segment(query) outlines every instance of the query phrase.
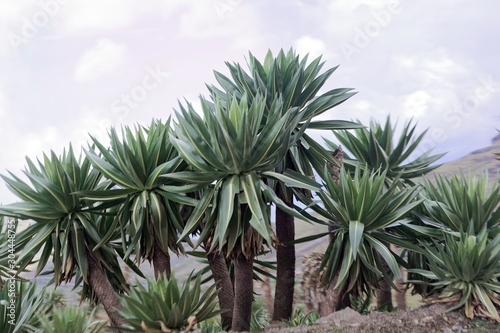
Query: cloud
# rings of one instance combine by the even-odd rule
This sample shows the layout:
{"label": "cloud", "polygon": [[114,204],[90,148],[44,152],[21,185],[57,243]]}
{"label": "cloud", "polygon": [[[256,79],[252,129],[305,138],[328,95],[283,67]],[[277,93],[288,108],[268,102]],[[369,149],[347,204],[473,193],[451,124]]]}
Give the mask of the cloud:
{"label": "cloud", "polygon": [[74,76],[77,81],[81,82],[94,80],[102,75],[107,74],[112,72],[125,63],[126,59],[125,55],[126,49],[125,45],[106,39],[100,39],[94,47],[86,51],[80,59],[76,67]]}
{"label": "cloud", "polygon": [[305,55],[309,53],[309,59],[314,59],[322,55],[324,57],[328,57],[328,52],[326,44],[323,40],[306,35],[301,37],[294,42],[295,49],[296,49],[298,54]]}
{"label": "cloud", "polygon": [[404,115],[407,117],[421,118],[421,117],[425,116],[429,108],[429,104],[432,100],[432,96],[427,92],[422,90],[419,90],[405,97],[403,105],[404,107]]}

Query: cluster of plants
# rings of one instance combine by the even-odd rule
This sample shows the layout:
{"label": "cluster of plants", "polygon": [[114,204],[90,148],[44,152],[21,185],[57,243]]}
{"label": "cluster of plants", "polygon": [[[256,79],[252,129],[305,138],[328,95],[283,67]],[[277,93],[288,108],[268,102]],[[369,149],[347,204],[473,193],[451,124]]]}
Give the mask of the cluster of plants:
{"label": "cluster of plants", "polygon": [[[227,63],[230,76],[215,72],[218,85],[208,85],[208,97],[200,97],[201,111],[188,102],[180,103],[173,119],[153,120],[150,125],[109,129],[109,146],[93,138],[80,156],[71,146],[60,156],[52,152],[35,161],[28,158],[24,179],[11,172],[2,176],[8,187],[21,201],[0,207],[1,215],[35,222],[16,234],[16,271],[12,272],[0,258],[0,277],[18,274],[36,262],[35,274],[50,273],[55,286],[71,281],[81,288],[81,298],[103,306],[115,330],[142,332],[168,332],[172,330],[188,330],[204,320],[220,315],[220,328],[243,332],[268,320],[251,309],[254,297],[253,280],[275,265],[256,261],[256,257],[271,249],[276,249],[274,309],[270,320],[309,324],[317,320],[317,313],[293,312],[295,272],[295,243],[329,235],[330,239],[320,270],[324,270],[322,286],[332,291],[331,307],[338,310],[343,299],[373,294],[393,285],[393,277],[401,274],[400,265],[408,269],[416,290],[425,296],[458,301],[456,308],[464,306],[467,317],[480,312],[499,321],[500,231],[500,189],[498,181],[489,186],[484,178],[441,177],[418,184],[414,181],[437,167],[435,163],[442,155],[433,155],[428,151],[418,155],[418,146],[426,133],[415,136],[416,126],[409,121],[397,139],[389,117],[383,125],[373,121],[368,128],[358,122],[328,119],[332,109],[355,95],[350,87],[323,91],[324,85],[336,68],[320,73],[323,65],[320,58],[308,62],[307,56],[302,59],[291,50],[274,56],[270,51],[262,63],[250,54],[247,71],[238,64]],[[171,271],[170,257],[171,253],[205,258],[209,267],[191,276],[180,287]],[[298,241],[294,235],[294,218],[327,226],[329,232]],[[326,138],[323,146],[308,135],[307,128],[331,131],[346,151],[344,164],[335,159],[331,152],[341,148]],[[130,285],[125,278],[120,265],[122,261],[139,276],[145,278],[139,265],[146,260],[154,266],[154,278],[147,278],[147,287],[138,282]],[[80,313],[68,311],[40,321],[40,325],[58,325],[68,317],[78,317]],[[202,274],[209,270],[213,285],[202,292]],[[88,331],[97,332],[102,326],[81,320]],[[29,332],[35,328],[26,314],[26,324],[15,326]],[[393,251],[390,244],[406,250],[407,256]]]}
{"label": "cluster of plants", "polygon": [[[107,321],[94,319],[97,308],[92,308],[87,304],[81,304],[78,306],[66,304],[62,294],[53,290],[48,290],[46,286],[42,287],[38,287],[36,282],[22,281],[16,280],[11,284],[0,286],[0,299],[1,309],[0,328],[1,332],[10,333],[36,332],[53,333],[65,332],[86,333],[96,333],[105,332],[108,326]],[[14,307],[14,312],[9,308],[12,303]],[[14,296],[11,293],[15,293],[15,302],[11,302]]]}

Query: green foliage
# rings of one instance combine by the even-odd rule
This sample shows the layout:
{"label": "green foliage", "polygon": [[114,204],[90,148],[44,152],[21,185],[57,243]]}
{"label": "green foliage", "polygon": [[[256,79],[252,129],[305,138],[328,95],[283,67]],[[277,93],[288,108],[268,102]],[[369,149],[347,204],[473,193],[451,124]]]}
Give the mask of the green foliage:
{"label": "green foliage", "polygon": [[[457,233],[465,232],[471,235],[477,235],[481,230],[485,229],[490,240],[500,234],[500,188],[498,179],[490,183],[486,173],[479,176],[471,174],[468,178],[462,173],[448,178],[440,175],[436,176],[432,182],[426,179],[424,183],[424,189],[421,193],[425,199],[424,203],[415,210],[413,222],[405,225],[406,236],[414,242],[426,242],[427,246],[433,247],[436,242],[440,244],[444,242],[442,231]],[[409,272],[408,280],[418,280],[422,283],[415,285],[414,291],[425,297],[429,297],[442,291],[443,286],[431,286],[431,281],[425,276],[421,276],[415,273]],[[412,268],[426,270],[430,269],[429,261],[424,254],[417,252],[408,252],[408,263]]]}
{"label": "green foliage", "polygon": [[433,245],[422,243],[429,263],[429,270],[415,269],[409,270],[426,278],[431,281],[413,280],[412,283],[424,283],[442,289],[438,299],[459,302],[448,310],[453,310],[464,307],[466,316],[473,319],[475,311],[494,319],[500,322],[500,284],[499,280],[500,274],[500,234],[493,239],[489,240],[487,231],[485,227],[477,234],[461,232],[457,235],[456,233],[443,233],[444,242],[442,245],[435,240]]}
{"label": "green foliage", "polygon": [[399,189],[397,177],[390,187],[385,187],[386,172],[368,173],[357,169],[352,177],[343,169],[341,169],[339,186],[334,182],[326,170],[323,175],[326,188],[318,193],[322,205],[303,196],[301,198],[304,203],[328,222],[317,219],[317,222],[333,226],[333,238],[326,251],[320,269],[326,268],[323,278],[323,285],[330,285],[338,274],[335,288],[346,289],[346,293],[351,291],[356,295],[363,294],[378,286],[379,279],[382,275],[392,285],[392,279],[383,268],[381,258],[387,263],[391,271],[395,276],[400,277],[399,263],[405,265],[403,260],[395,253],[391,251],[387,244],[393,244],[405,248],[415,248],[415,246],[393,233],[400,224],[400,220],[422,201],[416,200],[419,191],[418,187]]}
{"label": "green foliage", "polygon": [[82,306],[68,306],[70,307],[56,308],[49,315],[47,314],[40,317],[40,326],[44,333],[59,333],[63,332],[86,333],[98,333],[106,331],[107,323],[106,321],[94,321],[95,308],[91,311],[89,311],[88,307]]}
{"label": "green foliage", "polygon": [[319,313],[314,310],[310,311],[306,313],[301,309],[296,309],[293,313],[290,319],[285,321],[286,326],[289,327],[294,327],[298,326],[311,325],[315,323],[320,317]]}
{"label": "green foliage", "polygon": [[269,324],[270,320],[269,316],[265,308],[265,306],[261,299],[255,299],[252,305],[252,311],[250,323],[250,332],[259,332],[263,331],[265,327]]}
{"label": "green foliage", "polygon": [[[223,251],[229,255],[237,256],[241,254],[249,258],[260,252],[265,240],[270,246],[275,238],[270,223],[268,202],[272,202],[294,215],[299,215],[279,199],[268,184],[279,180],[291,186],[316,190],[320,186],[309,178],[295,172],[277,173],[272,171],[284,157],[289,147],[293,144],[296,137],[292,132],[298,124],[300,117],[297,109],[292,109],[282,115],[281,112],[273,112],[265,118],[265,100],[257,95],[250,104],[244,95],[240,101],[235,98],[227,102],[218,99],[213,104],[201,98],[204,120],[189,103],[186,108],[181,105],[181,112],[177,114],[177,124],[175,124],[175,135],[171,135],[172,142],[179,152],[180,156],[190,165],[193,171],[183,171],[164,175],[169,178],[206,187],[197,206],[193,211],[180,238],[184,238],[198,228],[202,222],[206,223],[200,236],[198,244],[210,239],[209,249]],[[276,99],[272,108],[282,108],[282,100]],[[210,218],[205,220],[206,212]]]}
{"label": "green foliage", "polygon": [[362,295],[349,295],[350,300],[352,309],[356,311],[361,314],[366,314],[370,313],[370,306],[372,302],[373,298],[373,294],[374,293],[370,292],[369,293]]}
{"label": "green foliage", "polygon": [[[52,289],[44,289],[43,293],[43,298],[42,303],[38,309],[37,313],[41,316],[43,315],[48,318],[52,318],[52,314],[58,309],[66,306],[66,302],[65,302],[63,293],[61,291]],[[40,317],[37,316],[36,320],[39,320]]]}
{"label": "green foliage", "polygon": [[44,288],[38,290],[35,282],[24,282],[17,280],[7,280],[4,286],[0,288],[0,332],[5,333],[28,333],[35,332],[39,329],[37,316],[40,312],[44,298]]}
{"label": "green foliage", "polygon": [[419,216],[428,227],[432,227],[440,229],[447,229],[459,232],[469,231],[476,234],[485,228],[490,232],[490,238],[500,233],[500,209],[498,209],[500,202],[500,185],[499,178],[489,183],[488,174],[484,173],[480,176],[472,174],[468,177],[462,173],[448,178],[438,175],[435,178],[435,184],[426,179],[425,181],[424,194],[427,200],[424,201],[424,213]]}
{"label": "green foliage", "polygon": [[[413,160],[409,160],[413,154],[418,153],[418,147],[425,135],[427,131],[415,137],[415,133],[416,125],[412,125],[411,121],[407,122],[397,140],[396,135],[396,125],[392,126],[390,118],[389,116],[383,126],[374,120],[370,124],[370,128],[361,128],[355,129],[353,133],[345,131],[338,131],[334,132],[341,145],[351,153],[352,157],[347,156],[344,160],[344,166],[353,172],[356,167],[368,170],[388,170],[386,175],[389,180],[397,178],[402,182],[412,184],[411,179],[422,176],[426,173],[433,170],[440,165],[431,165],[445,154],[431,155],[431,150],[424,152]],[[325,141],[332,150],[337,148],[338,146],[332,142],[325,139]]]}
{"label": "green foliage", "polygon": [[207,320],[203,322],[197,327],[204,333],[218,333],[224,331],[221,324],[220,320],[215,320],[209,321],[211,320]]}
{"label": "green foliage", "polygon": [[[290,168],[308,176],[313,176],[313,167],[318,173],[322,172],[325,159],[331,161],[331,155],[319,144],[304,132],[305,128],[329,130],[357,128],[362,126],[353,122],[340,120],[318,120],[314,118],[339,105],[357,93],[351,88],[340,88],[329,90],[319,95],[318,94],[328,80],[338,67],[331,68],[320,74],[324,64],[319,57],[308,63],[308,56],[301,58],[291,49],[285,53],[282,49],[275,57],[270,50],[262,63],[250,53],[247,72],[239,63],[226,63],[230,73],[230,78],[216,71],[215,76],[222,90],[212,85],[208,86],[213,100],[220,98],[227,101],[235,97],[239,100],[245,96],[250,102],[258,96],[265,96],[265,110],[264,121],[277,111],[283,115],[293,108],[298,108],[300,112],[300,121],[294,132],[300,134],[296,144],[289,149],[288,159],[283,161],[282,165],[277,167],[277,172],[283,172]],[[283,108],[273,108],[276,98],[281,98],[283,102]],[[278,183],[284,193],[292,191],[282,184]]]}
{"label": "green foliage", "polygon": [[197,278],[194,282],[193,287],[189,285],[190,276],[180,288],[173,274],[169,280],[163,275],[156,281],[153,279],[147,279],[148,287],[146,288],[138,282],[133,288],[131,288],[128,295],[122,297],[123,309],[118,311],[123,317],[127,326],[119,328],[126,331],[138,332],[167,329],[184,329],[193,325],[197,322],[201,322],[212,317],[216,316],[222,312],[217,309],[217,293],[215,284],[210,287],[203,293],[201,291],[201,278]]}
{"label": "green foliage", "polygon": [[[153,120],[148,128],[137,126],[134,130],[128,127],[122,129],[121,135],[113,128],[109,131],[111,150],[104,146],[97,139],[92,138],[94,143],[101,155],[97,154],[93,151],[85,151],[93,166],[115,185],[112,189],[105,189],[97,191],[83,191],[79,193],[86,199],[105,202],[107,206],[118,205],[118,209],[115,222],[110,230],[118,228],[124,231],[121,235],[123,256],[127,259],[131,253],[136,254],[137,258],[152,260],[155,241],[166,254],[169,249],[177,253],[185,251],[178,241],[177,235],[183,230],[184,220],[181,214],[181,203],[192,205],[196,203],[193,199],[167,191],[162,186],[177,184],[159,175],[182,170],[187,166],[169,140],[170,128],[170,119],[165,123]],[[103,239],[102,243],[108,242],[111,232]]]}
{"label": "green foliage", "polygon": [[[105,268],[113,270],[113,274],[116,278],[114,286],[119,292],[126,287],[126,282],[121,273],[116,257],[116,252],[106,245],[101,243],[101,234],[96,225],[96,216],[89,211],[89,203],[79,197],[76,192],[107,188],[109,184],[102,181],[101,173],[97,170],[92,168],[90,162],[87,158],[77,159],[71,147],[59,157],[53,152],[48,156],[44,154],[43,160],[35,163],[27,157],[28,168],[23,172],[29,180],[31,185],[9,171],[11,177],[1,175],[10,190],[23,201],[0,207],[0,214],[22,219],[30,219],[36,222],[16,235],[16,246],[21,250],[17,262],[19,266],[18,271],[24,270],[26,266],[33,262],[36,254],[40,255],[35,273],[36,276],[42,271],[51,256],[53,260],[54,281],[57,286],[64,281],[69,281],[76,275],[76,285],[84,281],[84,288],[88,290],[88,276],[89,272],[87,259],[88,251],[99,244],[99,248],[93,251],[95,258],[101,262]],[[87,292],[82,296],[89,296]]]}

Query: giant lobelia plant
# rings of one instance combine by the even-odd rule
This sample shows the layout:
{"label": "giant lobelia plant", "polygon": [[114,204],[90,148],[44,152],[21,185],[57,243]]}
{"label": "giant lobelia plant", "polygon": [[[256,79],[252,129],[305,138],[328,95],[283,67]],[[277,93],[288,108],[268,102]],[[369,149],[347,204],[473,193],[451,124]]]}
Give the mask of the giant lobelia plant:
{"label": "giant lobelia plant", "polygon": [[[500,234],[500,184],[498,178],[490,182],[486,172],[481,175],[472,174],[468,176],[462,173],[448,177],[437,175],[432,179],[425,179],[422,193],[423,203],[414,213],[413,223],[405,223],[402,229],[407,237],[415,242],[426,243],[427,253],[413,252],[408,252],[408,260],[411,267],[417,269],[430,270],[429,248],[436,247],[436,243],[443,244],[446,240],[442,233],[454,232],[455,236],[460,233],[466,233],[470,235],[477,235],[485,230],[486,236],[491,241]],[[430,288],[432,282],[424,275],[419,275],[410,270],[407,279],[421,281],[414,287],[415,291],[426,297],[442,291],[436,286]]]}
{"label": "giant lobelia plant", "polygon": [[438,290],[437,295],[430,301],[449,302],[457,302],[447,310],[450,311],[455,310],[463,307],[467,317],[472,319],[475,314],[481,314],[500,322],[500,283],[498,279],[500,275],[500,234],[489,240],[487,229],[485,226],[476,234],[471,227],[469,231],[459,233],[443,232],[443,242],[434,241],[430,243],[423,242],[424,254],[428,261],[428,269],[415,268],[410,270],[414,279],[410,281],[416,284],[424,284]]}
{"label": "giant lobelia plant", "polygon": [[110,150],[96,139],[92,139],[99,154],[91,150],[85,152],[93,166],[112,182],[114,188],[101,190],[84,191],[78,192],[86,199],[117,206],[115,222],[102,242],[108,241],[117,226],[122,230],[122,250],[126,259],[133,253],[138,260],[145,259],[153,262],[155,276],[162,274],[169,276],[171,271],[169,250],[178,254],[184,251],[182,244],[178,242],[178,235],[183,229],[185,221],[181,213],[183,204],[194,205],[197,201],[186,196],[168,192],[163,187],[167,185],[176,185],[175,181],[160,176],[161,174],[174,172],[185,169],[186,164],[180,157],[169,139],[170,129],[170,118],[165,123],[154,119],[148,127],[137,126],[134,130],[125,126],[120,135],[113,127],[110,131]]}
{"label": "giant lobelia plant", "polygon": [[[420,177],[440,166],[434,163],[445,154],[431,155],[431,150],[424,151],[420,149],[422,141],[425,137],[426,131],[416,134],[416,127],[411,120],[405,123],[401,131],[397,131],[397,124],[392,124],[389,115],[384,123],[380,123],[374,120],[370,122],[369,128],[356,128],[352,133],[348,131],[335,131],[334,134],[345,150],[349,152],[344,160],[344,167],[352,173],[357,168],[370,172],[381,170],[386,170],[386,187],[390,185],[397,178],[401,186],[414,185],[413,179]],[[379,307],[384,307],[389,310],[393,309],[390,285],[383,280],[377,293],[377,303]],[[336,144],[325,138],[325,142],[330,149],[340,148]],[[413,252],[410,256],[420,256]],[[386,267],[386,272],[390,268]]]}
{"label": "giant lobelia plant", "polygon": [[[390,187],[385,187],[386,171],[378,172],[363,172],[357,168],[352,177],[345,169],[341,169],[338,185],[333,180],[326,169],[323,174],[324,189],[318,193],[319,203],[300,194],[301,201],[321,217],[309,216],[317,222],[333,226],[333,236],[328,246],[319,270],[325,268],[323,275],[323,285],[330,287],[338,288],[340,296],[337,301],[339,302],[347,292],[357,296],[367,294],[378,288],[381,278],[392,285],[392,278],[383,266],[387,265],[392,273],[397,277],[402,276],[398,264],[405,264],[402,259],[385,244],[394,244],[404,248],[419,249],[394,232],[404,217],[422,201],[415,200],[420,190],[418,186],[400,189],[396,178]],[[329,222],[323,222],[320,218],[326,219]],[[334,304],[334,308],[338,308],[338,304]]]}
{"label": "giant lobelia plant", "polygon": [[[334,134],[344,149],[348,151],[344,158],[344,164],[346,168],[352,172],[357,168],[365,169],[369,172],[379,170],[387,170],[386,175],[388,184],[397,177],[402,183],[413,185],[412,179],[420,177],[437,168],[440,164],[433,164],[445,154],[439,154],[431,155],[432,150],[420,151],[419,147],[427,131],[425,131],[418,135],[415,134],[416,126],[412,124],[411,120],[404,125],[401,133],[397,135],[396,125],[392,125],[389,115],[384,124],[371,120],[369,128],[359,128],[354,130],[353,133],[346,131],[333,131]],[[338,145],[329,140],[325,139],[326,145],[332,149],[337,149]]]}
{"label": "giant lobelia plant", "polygon": [[223,310],[217,310],[217,293],[215,284],[211,286],[206,290],[202,292],[201,281],[201,276],[197,277],[191,287],[191,274],[186,280],[183,285],[179,287],[178,283],[173,275],[169,278],[162,274],[157,280],[147,279],[147,289],[138,280],[136,286],[130,290],[129,294],[122,297],[123,309],[119,310],[125,319],[126,325],[121,330],[133,332],[167,332],[180,331],[187,332],[191,330],[194,325],[217,315]]}
{"label": "giant lobelia plant", "polygon": [[271,108],[272,112],[266,113],[266,98],[260,94],[250,100],[244,95],[240,98],[224,99],[216,98],[214,104],[201,98],[203,119],[190,104],[186,106],[180,105],[180,112],[176,112],[175,134],[171,134],[171,140],[181,156],[190,166],[192,170],[166,174],[168,178],[205,186],[200,201],[193,211],[180,238],[183,239],[196,229],[202,227],[198,244],[205,243],[209,252],[215,251],[224,254],[233,261],[235,274],[235,297],[232,330],[241,331],[250,329],[251,308],[253,293],[253,258],[262,251],[264,245],[272,246],[278,242],[270,224],[270,203],[274,203],[283,210],[293,215],[300,216],[276,195],[273,184],[280,181],[290,186],[312,190],[318,190],[318,185],[312,179],[290,170],[280,173],[275,172],[275,168],[285,157],[291,145],[295,144],[301,133],[294,133],[300,122],[301,114],[296,107],[285,113],[279,111],[283,106],[282,98],[276,98]]}
{"label": "giant lobelia plant", "polygon": [[[96,223],[97,216],[89,211],[89,203],[81,199],[75,192],[107,188],[109,184],[102,181],[102,175],[97,169],[93,169],[88,158],[77,159],[71,146],[59,157],[53,152],[48,156],[44,154],[43,160],[36,163],[27,157],[27,167],[24,173],[30,183],[28,183],[10,172],[10,177],[2,175],[8,187],[22,201],[0,207],[0,214],[26,220],[32,220],[36,222],[16,235],[16,242],[21,252],[17,260],[18,271],[24,270],[27,266],[35,261],[35,255],[40,254],[35,272],[35,276],[41,273],[51,256],[53,263],[53,279],[56,286],[75,277],[77,283],[82,280],[86,291],[83,296],[94,295],[104,307],[114,325],[122,323],[121,318],[116,312],[120,305],[117,293],[126,289],[127,285],[117,260],[117,253],[107,244],[102,242],[103,234],[99,232]],[[110,282],[109,275],[113,275],[113,286]]]}
{"label": "giant lobelia plant", "polygon": [[[309,62],[307,55],[302,58],[291,49],[285,53],[282,49],[275,57],[270,50],[262,63],[250,53],[247,72],[239,63],[226,63],[230,73],[228,77],[219,72],[214,72],[221,89],[212,85],[208,87],[213,98],[231,99],[235,97],[239,99],[244,95],[250,102],[256,96],[265,96],[265,107],[263,121],[260,126],[265,126],[267,118],[277,111],[282,115],[294,108],[300,109],[300,119],[293,132],[297,136],[296,144],[290,146],[285,158],[276,166],[275,171],[281,173],[292,170],[313,178],[314,172],[321,173],[325,164],[325,160],[334,163],[331,154],[303,131],[305,125],[308,129],[327,130],[346,129],[362,127],[362,125],[347,121],[332,119],[326,115],[331,109],[341,104],[355,94],[352,88],[339,88],[328,90],[320,94],[320,90],[324,88],[326,82],[336,70],[338,66],[322,71],[324,63],[319,57]],[[292,314],[295,276],[295,241],[294,218],[280,207],[276,207],[275,219],[276,223],[276,234],[279,241],[277,248],[277,278],[273,320],[289,319]],[[293,208],[294,200],[292,188],[281,181],[272,182],[273,189],[281,200]],[[276,98],[282,98],[283,108],[272,108]]]}

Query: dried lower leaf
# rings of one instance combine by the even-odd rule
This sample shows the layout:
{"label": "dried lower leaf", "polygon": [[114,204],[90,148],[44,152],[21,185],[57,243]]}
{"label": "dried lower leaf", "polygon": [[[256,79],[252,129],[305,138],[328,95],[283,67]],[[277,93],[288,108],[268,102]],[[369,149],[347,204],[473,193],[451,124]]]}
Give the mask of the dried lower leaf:
{"label": "dried lower leaf", "polygon": [[157,329],[148,327],[144,321],[141,322],[141,327],[144,331],[146,333],[162,333],[162,331]]}
{"label": "dried lower leaf", "polygon": [[197,322],[197,320],[195,316],[191,316],[187,319],[188,325],[184,331],[184,333],[185,333],[189,332],[192,328]]}

